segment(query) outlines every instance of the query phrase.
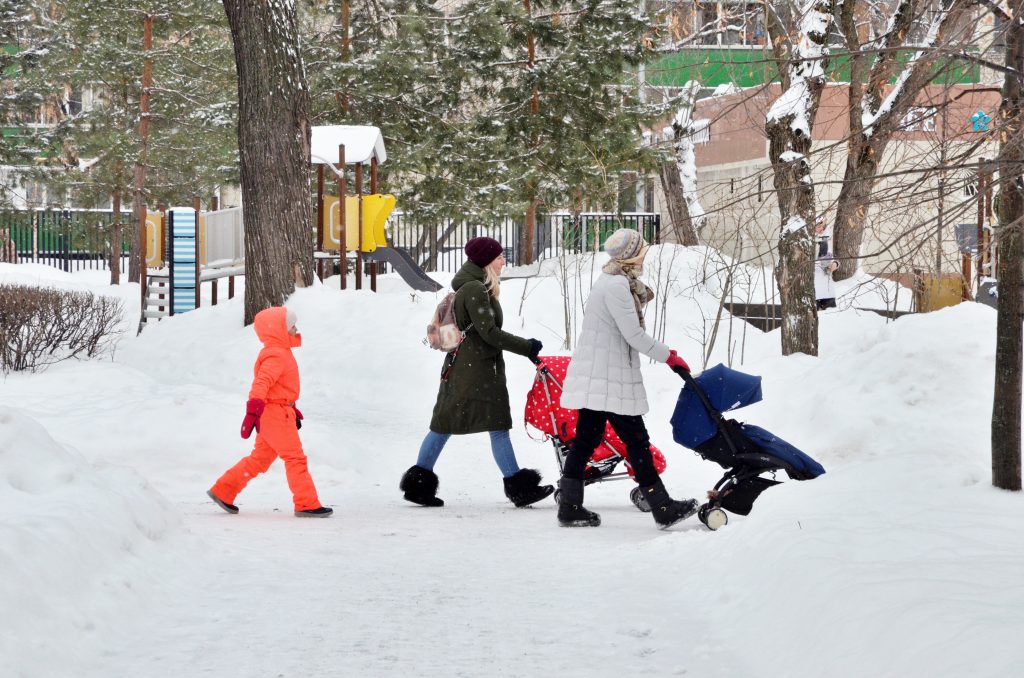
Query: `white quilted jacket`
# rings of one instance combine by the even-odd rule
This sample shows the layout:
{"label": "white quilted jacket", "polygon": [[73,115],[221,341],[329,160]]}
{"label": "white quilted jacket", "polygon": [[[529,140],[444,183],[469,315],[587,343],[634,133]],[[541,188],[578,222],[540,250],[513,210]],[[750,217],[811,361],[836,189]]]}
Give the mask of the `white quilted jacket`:
{"label": "white quilted jacket", "polygon": [[565,408],[605,411],[623,415],[641,415],[648,412],[649,407],[641,376],[639,352],[663,363],[668,360],[670,348],[647,334],[640,325],[627,277],[604,273],[596,282],[587,301],[581,332],[566,375],[561,403]]}

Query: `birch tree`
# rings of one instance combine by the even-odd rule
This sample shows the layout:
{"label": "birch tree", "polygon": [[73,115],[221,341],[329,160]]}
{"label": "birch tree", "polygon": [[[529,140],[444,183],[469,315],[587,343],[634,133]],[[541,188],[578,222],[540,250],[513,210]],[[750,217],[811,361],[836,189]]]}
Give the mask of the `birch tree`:
{"label": "birch tree", "polygon": [[295,4],[289,0],[271,0],[267,2],[249,2],[245,0],[223,0],[231,31],[238,82],[238,131],[246,258],[245,323],[250,324],[257,312],[269,307],[282,305],[295,288],[311,285],[313,277],[313,226],[309,193],[310,173],[310,127],[308,117],[310,98],[300,53]]}
{"label": "birch tree", "polygon": [[777,55],[788,45],[788,63],[779,68],[783,93],[772,105],[766,117],[766,131],[781,220],[781,232],[779,238],[779,260],[776,273],[782,312],[782,354],[787,355],[799,352],[816,356],[818,349],[817,315],[813,282],[814,252],[815,191],[808,157],[811,152],[813,125],[825,81],[825,70],[828,58],[827,38],[832,22],[833,0],[801,0],[795,41],[783,33],[781,23],[768,21]]}

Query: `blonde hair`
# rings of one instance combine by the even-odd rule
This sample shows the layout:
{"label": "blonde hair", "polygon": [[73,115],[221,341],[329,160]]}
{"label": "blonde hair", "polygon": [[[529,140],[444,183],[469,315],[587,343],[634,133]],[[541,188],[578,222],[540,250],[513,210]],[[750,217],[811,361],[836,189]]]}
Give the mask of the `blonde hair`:
{"label": "blonde hair", "polygon": [[500,278],[494,267],[493,264],[488,264],[484,269],[486,277],[485,282],[485,287],[488,291],[491,297],[497,299],[500,295]]}

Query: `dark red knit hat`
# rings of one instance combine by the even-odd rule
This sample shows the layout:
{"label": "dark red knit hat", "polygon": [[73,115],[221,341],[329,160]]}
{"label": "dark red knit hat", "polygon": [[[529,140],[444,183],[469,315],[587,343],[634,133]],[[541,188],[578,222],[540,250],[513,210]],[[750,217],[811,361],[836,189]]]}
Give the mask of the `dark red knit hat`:
{"label": "dark red knit hat", "polygon": [[503,246],[496,240],[489,237],[476,237],[469,240],[466,244],[464,249],[467,256],[473,263],[482,268],[487,266],[499,256],[503,254]]}

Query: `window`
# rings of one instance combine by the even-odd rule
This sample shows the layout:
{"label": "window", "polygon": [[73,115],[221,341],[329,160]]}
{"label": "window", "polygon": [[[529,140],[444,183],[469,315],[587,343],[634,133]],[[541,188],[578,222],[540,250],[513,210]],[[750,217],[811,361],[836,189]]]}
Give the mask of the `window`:
{"label": "window", "polygon": [[699,3],[695,16],[696,25],[695,29],[698,34],[703,34],[700,40],[701,44],[726,46],[735,45],[747,46],[766,45],[767,35],[764,18],[764,3],[733,2]]}

